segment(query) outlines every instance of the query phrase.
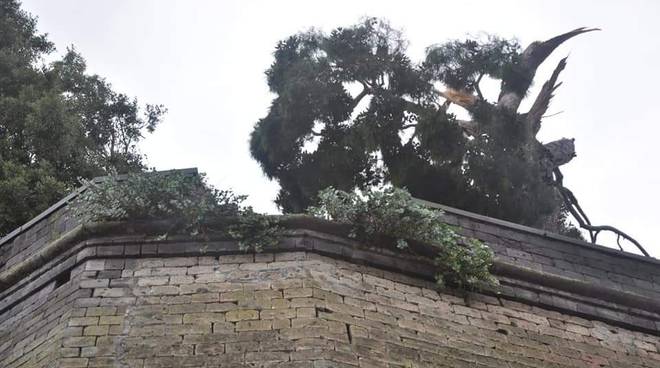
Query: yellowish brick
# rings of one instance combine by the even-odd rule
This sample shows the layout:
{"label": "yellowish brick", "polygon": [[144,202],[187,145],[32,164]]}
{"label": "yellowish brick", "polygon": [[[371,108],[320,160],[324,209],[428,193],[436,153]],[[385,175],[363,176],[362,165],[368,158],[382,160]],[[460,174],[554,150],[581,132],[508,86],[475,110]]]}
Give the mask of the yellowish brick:
{"label": "yellowish brick", "polygon": [[264,320],[244,320],[236,322],[236,331],[257,331],[272,330],[272,321]]}
{"label": "yellowish brick", "polygon": [[238,310],[233,310],[226,312],[225,316],[226,320],[231,322],[247,320],[255,320],[259,318],[259,311],[250,309],[240,309]]}
{"label": "yellowish brick", "polygon": [[88,326],[84,328],[84,330],[83,335],[88,336],[103,336],[108,334],[109,329],[109,325],[104,325],[100,326]]}

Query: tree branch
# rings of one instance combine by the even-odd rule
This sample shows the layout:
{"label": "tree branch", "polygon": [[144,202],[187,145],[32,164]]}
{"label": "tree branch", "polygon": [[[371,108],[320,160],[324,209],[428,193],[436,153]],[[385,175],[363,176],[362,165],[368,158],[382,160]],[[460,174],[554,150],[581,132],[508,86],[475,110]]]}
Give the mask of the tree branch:
{"label": "tree branch", "polygon": [[601,30],[598,28],[591,28],[581,27],[574,30],[552,38],[543,42],[532,43],[523,53],[524,62],[535,69],[539,67],[552,52],[564,42],[574,37],[584,33]]}
{"label": "tree branch", "polygon": [[480,87],[479,85],[484,75],[483,73],[479,75],[479,76],[475,82],[474,84],[474,88],[479,98],[479,99],[484,100],[484,98],[480,89]]}
{"label": "tree branch", "polygon": [[548,108],[554,92],[562,83],[557,83],[558,76],[565,69],[567,56],[559,61],[558,65],[555,68],[550,78],[543,85],[532,106],[526,115],[526,122],[531,126],[534,136],[539,131],[541,124],[541,120]]}
{"label": "tree branch", "polygon": [[543,115],[542,118],[548,118],[556,116],[564,112],[565,111],[561,111],[547,115]]}
{"label": "tree branch", "polygon": [[476,136],[478,128],[478,124],[475,121],[471,120],[461,120],[457,119],[456,121],[459,126],[468,134],[474,136]]}
{"label": "tree branch", "polygon": [[372,90],[364,85],[363,86],[363,90],[355,97],[351,103],[350,108],[351,112],[359,103],[359,102]]}
{"label": "tree branch", "polygon": [[404,98],[401,98],[401,99],[405,104],[407,110],[411,112],[419,112],[423,107],[416,103],[408,100]]}
{"label": "tree branch", "polygon": [[580,206],[576,198],[572,192],[563,186],[563,176],[561,172],[557,167],[554,171],[555,176],[554,183],[562,196],[567,209],[576,220],[582,229],[586,229],[589,233],[592,243],[596,245],[597,237],[601,231],[609,231],[615,233],[617,236],[617,244],[621,250],[623,250],[620,243],[620,238],[624,238],[634,244],[645,256],[650,257],[649,253],[642,247],[640,243],[630,236],[617,228],[608,225],[596,226],[592,225],[588,218]]}
{"label": "tree branch", "polygon": [[556,48],[566,41],[578,35],[589,32],[601,30],[597,28],[590,28],[582,27],[552,38],[543,42],[533,42],[522,53],[519,61],[512,65],[512,70],[502,80],[501,89],[497,104],[497,106],[512,111],[517,111],[521,102],[532,83],[537,69]]}

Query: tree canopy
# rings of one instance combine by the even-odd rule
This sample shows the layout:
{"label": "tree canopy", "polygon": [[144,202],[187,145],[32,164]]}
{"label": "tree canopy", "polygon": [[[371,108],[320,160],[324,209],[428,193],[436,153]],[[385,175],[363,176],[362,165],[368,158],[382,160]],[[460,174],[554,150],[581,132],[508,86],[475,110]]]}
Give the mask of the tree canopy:
{"label": "tree canopy", "polygon": [[87,178],[112,172],[133,172],[144,170],[144,160],[136,146],[145,133],[155,129],[165,111],[161,105],[147,105],[142,110],[136,99],[114,91],[109,83],[101,77],[86,73],[86,64],[82,56],[72,47],[57,61],[44,65],[44,57],[55,52],[54,44],[36,30],[36,19],[21,9],[18,0],[0,1],[0,234],[4,234],[19,226],[52,204],[77,185],[79,178]]}
{"label": "tree canopy", "polygon": [[[328,34],[313,30],[294,35],[278,43],[274,53],[275,61],[266,72],[268,86],[275,95],[267,115],[256,123],[250,141],[251,153],[268,177],[277,180],[282,187],[275,202],[286,212],[299,212],[313,204],[318,191],[329,186],[348,191],[386,184],[407,188],[415,197],[523,224],[564,232],[568,231],[561,197],[552,183],[552,170],[574,157],[573,140],[564,139],[544,145],[536,137],[566,59],[562,59],[535,99],[530,111],[517,111],[531,86],[538,67],[563,41],[592,29],[581,28],[543,42],[535,42],[523,49],[516,41],[490,36],[479,39],[454,40],[428,47],[424,61],[414,63],[406,54],[406,42],[401,33],[382,20],[369,18],[353,26],[335,29]],[[479,88],[484,77],[500,81],[500,93],[496,100],[488,101]],[[454,105],[467,112],[469,120],[458,119]]]}

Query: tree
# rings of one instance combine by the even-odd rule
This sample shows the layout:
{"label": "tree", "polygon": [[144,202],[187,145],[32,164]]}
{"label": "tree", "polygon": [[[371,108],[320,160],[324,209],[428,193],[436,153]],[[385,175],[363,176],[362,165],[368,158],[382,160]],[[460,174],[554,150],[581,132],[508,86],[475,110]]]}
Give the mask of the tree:
{"label": "tree", "polygon": [[7,233],[45,209],[77,185],[80,178],[87,178],[112,172],[133,172],[144,170],[144,161],[136,146],[143,137],[143,132],[153,132],[165,110],[161,105],[147,105],[143,114],[136,100],[114,91],[109,83],[99,76],[86,74],[85,60],[71,47],[61,59],[48,65],[43,65],[43,58],[56,50],[45,34],[39,34],[36,29],[36,19],[21,9],[18,0],[0,1],[0,234]]}
{"label": "tree", "polygon": [[[352,27],[338,28],[327,34],[312,30],[292,36],[276,45],[274,62],[266,72],[268,84],[275,96],[267,116],[257,122],[251,136],[250,151],[269,178],[279,180],[281,189],[275,202],[286,212],[298,212],[314,203],[316,192],[328,186],[347,191],[388,183],[408,189],[415,197],[527,225],[563,232],[575,231],[566,225],[562,199],[552,180],[553,170],[574,157],[573,140],[565,139],[544,145],[535,138],[553,93],[560,84],[557,80],[567,61],[561,60],[527,112],[519,112],[520,103],[526,96],[539,66],[562,42],[593,29],[580,28],[544,42],[534,42],[523,50],[516,41],[489,36],[484,39],[457,40],[429,47],[424,62],[414,63],[406,55],[406,42],[400,33],[381,20],[370,18]],[[498,100],[488,101],[479,89],[483,78],[499,79],[501,87]],[[454,105],[466,111],[471,120],[461,120],[453,113]]]}

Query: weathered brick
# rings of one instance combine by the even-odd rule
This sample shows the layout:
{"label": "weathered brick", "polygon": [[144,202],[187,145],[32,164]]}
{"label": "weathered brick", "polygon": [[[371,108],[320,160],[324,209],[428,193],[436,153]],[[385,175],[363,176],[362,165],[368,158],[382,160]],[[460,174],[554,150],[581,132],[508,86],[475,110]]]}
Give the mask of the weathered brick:
{"label": "weathered brick", "polygon": [[95,297],[112,298],[116,298],[123,297],[131,295],[130,289],[126,288],[95,288],[93,295]]}
{"label": "weathered brick", "polygon": [[138,278],[137,282],[138,286],[152,286],[165,285],[169,283],[169,277],[167,276],[157,276],[153,277],[144,277]]}
{"label": "weathered brick", "polygon": [[214,322],[225,322],[225,313],[188,313],[183,315],[183,323],[186,324],[196,324],[194,323],[210,324]]}
{"label": "weathered brick", "polygon": [[69,337],[64,337],[62,340],[62,347],[77,347],[94,346],[96,339],[94,336],[90,336],[80,337],[73,336]]}
{"label": "weathered brick", "polygon": [[61,358],[58,363],[58,367],[63,368],[72,368],[87,367],[88,365],[88,359],[86,358]]}
{"label": "weathered brick", "polygon": [[290,289],[285,289],[284,292],[284,298],[305,298],[312,297],[313,295],[313,289],[311,288],[292,288]]}
{"label": "weathered brick", "polygon": [[254,320],[259,319],[259,311],[253,310],[240,309],[238,310],[232,310],[227,312],[225,316],[226,320],[234,322],[237,321],[250,320]]}
{"label": "weathered brick", "polygon": [[100,316],[98,324],[101,325],[107,325],[120,324],[123,322],[124,318],[123,316]]}
{"label": "weathered brick", "polygon": [[264,320],[271,319],[284,319],[295,318],[297,313],[295,309],[272,309],[268,310],[262,310],[260,313],[260,318]]}
{"label": "weathered brick", "polygon": [[82,279],[79,284],[81,289],[82,288],[101,288],[108,287],[111,280],[107,279]]}
{"label": "weathered brick", "polygon": [[99,321],[99,317],[74,317],[69,319],[68,325],[71,326],[80,326],[97,325]]}
{"label": "weathered brick", "polygon": [[236,331],[257,331],[268,330],[272,329],[272,321],[264,320],[241,320],[236,323]]}
{"label": "weathered brick", "polygon": [[83,335],[88,336],[103,336],[108,335],[109,327],[108,325],[101,325],[97,326],[88,326],[84,328],[84,330]]}
{"label": "weathered brick", "polygon": [[113,306],[107,306],[105,307],[88,307],[86,310],[86,316],[90,317],[91,316],[102,316],[113,315],[117,312],[117,308]]}

